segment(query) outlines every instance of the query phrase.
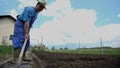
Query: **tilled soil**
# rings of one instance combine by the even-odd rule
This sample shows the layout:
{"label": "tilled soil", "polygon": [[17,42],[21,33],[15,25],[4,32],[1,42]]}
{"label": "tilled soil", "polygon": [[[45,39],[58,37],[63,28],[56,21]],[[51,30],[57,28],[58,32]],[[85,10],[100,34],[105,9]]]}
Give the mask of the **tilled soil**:
{"label": "tilled soil", "polygon": [[62,53],[57,53],[43,52],[34,52],[34,53],[39,59],[43,61],[46,68],[120,68],[120,54],[119,56],[111,55],[86,55],[76,54]]}

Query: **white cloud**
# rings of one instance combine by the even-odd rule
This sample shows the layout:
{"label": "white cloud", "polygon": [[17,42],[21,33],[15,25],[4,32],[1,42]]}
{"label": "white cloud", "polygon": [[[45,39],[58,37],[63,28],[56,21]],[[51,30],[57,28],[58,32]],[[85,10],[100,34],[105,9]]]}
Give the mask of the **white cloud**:
{"label": "white cloud", "polygon": [[[74,10],[71,8],[70,1],[68,0],[56,0],[54,3],[47,7],[47,10],[43,11],[43,15],[55,17],[54,18],[52,22],[47,22],[41,26],[40,30],[39,31],[48,38],[46,41],[51,42],[51,41],[57,43],[55,44],[65,43],[65,42],[61,40],[67,40],[67,42],[77,42],[81,40],[82,40],[82,39],[86,33],[87,31],[88,33],[88,29],[91,30],[91,28],[95,28],[93,26],[93,24],[96,20],[96,12],[93,10],[82,9]],[[65,37],[64,32],[68,33],[72,35],[72,38],[69,38]],[[64,6],[63,4],[64,2]]]}
{"label": "white cloud", "polygon": [[[69,0],[56,0],[55,2],[48,6],[47,5],[47,10],[45,10],[41,13],[45,16],[49,16],[53,17],[53,20],[48,22],[44,22],[39,29],[32,29],[31,32],[31,38],[34,39],[39,40],[40,42],[42,35],[44,38],[44,43],[47,44],[52,43],[56,44],[73,43],[78,43],[80,41],[82,43],[93,43],[98,42],[100,37],[105,41],[111,40],[118,36],[120,36],[120,31],[117,29],[120,29],[120,25],[116,24],[118,25],[112,25],[114,24],[104,26],[102,27],[96,27],[94,24],[96,21],[97,20],[96,15],[96,11],[92,9],[79,9],[73,10],[72,8]],[[67,37],[64,33],[66,33],[70,35],[71,35],[71,37]]]}
{"label": "white cloud", "polygon": [[9,10],[11,11],[8,13],[16,19],[16,17],[18,14],[15,9],[11,9],[13,10]]}
{"label": "white cloud", "polygon": [[100,33],[101,35],[105,40],[109,40],[113,39],[118,36],[120,36],[120,30],[119,32],[120,26],[119,24],[113,24],[105,26],[95,29],[99,31],[99,35]]}
{"label": "white cloud", "polygon": [[70,1],[68,0],[55,0],[55,2],[54,2],[50,5],[46,6],[47,8],[47,10],[45,10],[41,13],[44,15],[49,16],[59,17],[63,15],[65,14],[63,13],[70,13],[72,8],[71,7]]}
{"label": "white cloud", "polygon": [[118,14],[119,19],[120,18],[120,14]]}

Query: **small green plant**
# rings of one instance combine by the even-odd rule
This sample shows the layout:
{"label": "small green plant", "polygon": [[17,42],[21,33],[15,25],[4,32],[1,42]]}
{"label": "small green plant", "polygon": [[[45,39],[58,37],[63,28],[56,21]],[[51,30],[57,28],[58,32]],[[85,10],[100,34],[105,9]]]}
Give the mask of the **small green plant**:
{"label": "small green plant", "polygon": [[7,55],[12,55],[13,53],[13,48],[10,44],[10,46],[0,45],[0,55],[6,56]]}

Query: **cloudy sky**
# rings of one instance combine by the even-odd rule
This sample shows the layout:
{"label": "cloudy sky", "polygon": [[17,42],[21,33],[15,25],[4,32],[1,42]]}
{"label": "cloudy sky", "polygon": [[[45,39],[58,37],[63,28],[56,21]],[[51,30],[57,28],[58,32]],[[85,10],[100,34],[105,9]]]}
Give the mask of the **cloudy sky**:
{"label": "cloudy sky", "polygon": [[[31,35],[31,44],[37,44],[41,43],[42,36],[43,38],[43,43],[47,46],[49,47],[50,46],[76,48],[80,45],[82,47],[96,47],[100,46],[99,42],[101,37],[103,44],[103,46],[120,47],[120,7],[119,9],[120,4],[120,0],[46,0],[47,4],[47,10],[43,10],[43,11],[39,13],[39,15],[32,28],[30,33]],[[21,14],[24,8],[24,7],[29,6],[36,6],[34,5],[38,2],[35,0],[0,0],[0,15],[11,15],[14,17],[16,17],[16,15]]]}

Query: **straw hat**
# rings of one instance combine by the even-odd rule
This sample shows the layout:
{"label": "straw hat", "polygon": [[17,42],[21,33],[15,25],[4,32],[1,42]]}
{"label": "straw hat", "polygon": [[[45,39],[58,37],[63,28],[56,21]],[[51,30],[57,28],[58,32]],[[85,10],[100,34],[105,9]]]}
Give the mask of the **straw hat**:
{"label": "straw hat", "polygon": [[43,5],[46,10],[46,6],[45,8],[46,4],[46,1],[44,0],[36,0]]}

